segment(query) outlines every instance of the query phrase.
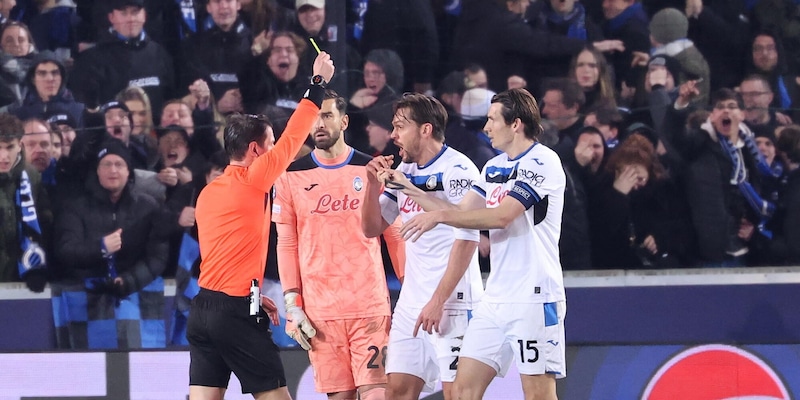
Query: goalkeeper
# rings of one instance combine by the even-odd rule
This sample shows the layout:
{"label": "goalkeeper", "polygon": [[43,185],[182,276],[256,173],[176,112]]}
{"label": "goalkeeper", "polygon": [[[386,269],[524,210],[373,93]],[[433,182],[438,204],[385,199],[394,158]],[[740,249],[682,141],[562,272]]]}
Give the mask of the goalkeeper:
{"label": "goalkeeper", "polygon": [[[344,142],[344,133],[349,121],[346,111],[346,101],[330,89],[326,94],[317,118],[310,131],[316,146],[312,153],[294,162],[276,183],[272,218],[276,223],[278,235],[277,253],[280,276],[285,296],[288,334],[307,350],[314,370],[316,391],[327,394],[329,399],[356,399],[369,400],[383,400],[386,380],[384,365],[389,328],[390,306],[379,238],[365,238],[361,228],[361,206],[365,192],[366,166],[372,157],[354,150]],[[394,256],[404,257],[404,245],[395,226],[390,226],[384,233],[395,266],[403,266],[403,261]]]}

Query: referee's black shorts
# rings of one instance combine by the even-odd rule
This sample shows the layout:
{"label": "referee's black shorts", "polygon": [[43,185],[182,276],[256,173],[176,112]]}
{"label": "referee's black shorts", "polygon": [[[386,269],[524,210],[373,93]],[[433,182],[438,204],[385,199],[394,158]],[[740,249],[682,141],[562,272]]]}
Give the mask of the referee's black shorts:
{"label": "referee's black shorts", "polygon": [[190,345],[190,385],[227,388],[231,371],[235,374],[241,383],[242,393],[258,393],[286,386],[285,375],[277,347],[272,339],[269,318],[264,317],[259,324],[254,317],[249,315],[249,297],[229,297],[226,293],[202,289],[193,300],[187,324],[187,338]]}

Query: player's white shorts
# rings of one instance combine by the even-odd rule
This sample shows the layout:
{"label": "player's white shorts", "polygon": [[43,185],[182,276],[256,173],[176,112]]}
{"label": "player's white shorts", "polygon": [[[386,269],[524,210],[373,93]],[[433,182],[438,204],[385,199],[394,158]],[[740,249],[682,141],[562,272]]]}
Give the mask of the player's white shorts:
{"label": "player's white shorts", "polygon": [[496,370],[499,377],[503,377],[507,373],[512,361],[516,361],[517,370],[524,375],[541,375],[546,373],[553,374],[558,378],[566,378],[564,317],[566,313],[566,302],[528,304],[488,303],[482,300],[474,312],[463,341],[461,356],[474,359],[492,367]]}
{"label": "player's white shorts", "polygon": [[394,373],[402,373],[420,377],[425,383],[423,392],[433,392],[436,383],[440,378],[442,382],[453,382],[455,378],[458,358],[469,319],[469,311],[463,310],[445,310],[440,327],[440,333],[429,334],[420,328],[418,335],[413,337],[414,328],[421,309],[403,307],[398,304],[393,313],[389,338],[385,370],[387,374]]}

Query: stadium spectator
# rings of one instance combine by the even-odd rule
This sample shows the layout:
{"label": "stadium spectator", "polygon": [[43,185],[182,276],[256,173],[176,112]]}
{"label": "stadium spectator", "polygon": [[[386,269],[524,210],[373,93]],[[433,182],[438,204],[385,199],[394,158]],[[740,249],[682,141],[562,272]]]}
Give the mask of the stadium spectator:
{"label": "stadium spectator", "polygon": [[736,86],[744,75],[747,49],[751,33],[751,22],[745,1],[713,0],[687,0],[685,4],[685,13],[689,20],[688,37],[694,44],[707,61],[710,69],[710,89],[715,91],[720,88]]}
{"label": "stadium spectator", "polygon": [[545,82],[542,89],[543,94],[541,111],[543,116],[558,128],[561,141],[569,138],[572,144],[576,143],[578,132],[584,125],[583,116],[578,113],[585,103],[585,95],[583,90],[575,80],[567,78],[555,78]]}
{"label": "stadium spectator", "polygon": [[604,173],[591,195],[589,212],[590,218],[593,268],[600,269],[624,268],[629,269],[656,268],[674,268],[681,265],[686,265],[689,245],[692,241],[684,197],[666,173],[659,161],[653,145],[650,140],[639,134],[632,134],[609,156]]}
{"label": "stadium spectator", "polygon": [[297,100],[305,89],[309,76],[308,66],[300,63],[300,57],[304,52],[307,45],[305,40],[291,32],[284,31],[272,33],[270,45],[261,56],[252,59],[238,72],[238,81],[248,83],[239,87],[245,112],[255,113],[259,112],[266,106],[275,106],[283,108],[290,112],[297,107]]}
{"label": "stadium spectator", "polygon": [[23,99],[26,93],[25,80],[34,57],[37,53],[33,40],[27,26],[20,22],[11,21],[0,26],[0,47],[2,51],[0,55],[0,99],[0,106],[6,106]]}
{"label": "stadium spectator", "polygon": [[178,66],[180,73],[180,88],[188,87],[198,79],[204,80],[208,85],[216,101],[220,111],[224,114],[243,111],[237,73],[252,57],[250,49],[253,40],[251,31],[237,15],[241,5],[240,0],[211,0],[206,3],[206,8],[213,22],[213,26],[183,41],[182,48],[182,56]]}
{"label": "stadium spectator", "polygon": [[24,135],[20,141],[24,152],[24,159],[27,164],[37,170],[42,176],[44,185],[49,186],[53,185],[55,162],[52,157],[53,143],[52,133],[48,124],[43,120],[36,118],[23,121]]}
{"label": "stadium spectator", "polygon": [[756,232],[756,228],[772,211],[772,205],[764,202],[759,192],[762,175],[760,164],[764,164],[749,129],[742,123],[744,119],[741,98],[730,89],[720,89],[712,98],[713,110],[700,129],[692,129],[672,139],[686,161],[685,193],[703,193],[702,196],[687,196],[694,228],[697,237],[698,253],[701,265],[712,267],[728,266],[733,267],[745,265],[745,256],[749,251],[748,242]]}
{"label": "stadium spectator", "polygon": [[376,49],[371,51],[366,55],[363,70],[363,79],[364,87],[358,90],[351,96],[349,103],[352,108],[350,115],[350,130],[347,139],[348,144],[360,151],[367,151],[367,139],[363,133],[367,123],[366,112],[372,107],[387,107],[400,96],[402,90],[404,71],[403,63],[398,54],[392,50],[386,49]]}
{"label": "stadium spectator", "polygon": [[698,83],[697,87],[700,93],[697,99],[701,104],[706,104],[710,91],[710,69],[704,56],[687,37],[689,23],[687,17],[680,11],[674,8],[666,8],[659,11],[653,16],[649,25],[651,45],[655,48],[651,51],[651,55],[657,55],[664,54],[674,58],[680,64],[682,76],[675,76],[676,81],[696,80]]}
{"label": "stadium spectator", "polygon": [[577,81],[583,90],[586,101],[579,112],[584,113],[596,107],[601,103],[616,107],[616,98],[614,84],[614,78],[609,65],[604,55],[596,49],[587,47],[575,56],[570,64],[568,76]]}
{"label": "stadium spectator", "polygon": [[[49,248],[48,240],[52,234],[52,216],[47,194],[42,185],[39,173],[26,163],[20,141],[23,136],[23,125],[15,116],[5,113],[0,113],[0,211],[1,219],[0,228],[0,282],[24,281],[29,289],[35,292],[43,292],[47,278],[48,254],[44,251]],[[35,211],[22,206],[32,201]]]}
{"label": "stadium spectator", "polygon": [[127,107],[131,114],[133,122],[130,139],[146,149],[149,155],[147,165],[152,167],[157,161],[158,154],[156,150],[157,146],[153,124],[152,110],[149,99],[146,92],[140,87],[131,86],[120,92],[116,97],[116,101],[123,103]]}
{"label": "stadium spectator", "polygon": [[744,107],[745,123],[752,129],[762,128],[774,132],[775,128],[781,125],[787,125],[791,123],[791,118],[784,113],[770,108],[775,96],[768,81],[763,75],[755,74],[751,74],[744,79],[739,86],[739,92],[743,98]]}
{"label": "stadium spectator", "polygon": [[101,144],[96,163],[96,174],[90,178],[82,195],[65,205],[57,218],[55,233],[55,253],[62,264],[64,280],[53,286],[54,310],[65,310],[64,314],[54,311],[58,348],[81,349],[122,349],[163,348],[166,340],[165,323],[163,318],[164,298],[164,282],[160,276],[165,267],[168,245],[163,234],[161,210],[153,198],[132,190],[133,169],[128,148],[117,139],[108,139]]}
{"label": "stadium spectator", "polygon": [[648,18],[644,11],[641,3],[636,0],[603,0],[602,5],[604,20],[602,25],[604,37],[608,39],[619,40],[623,42],[624,50],[608,54],[608,61],[613,67],[616,79],[615,86],[618,90],[622,88],[623,83],[629,87],[635,87],[635,83],[639,81],[644,73],[643,69],[639,68],[639,59],[643,59],[642,64],[645,63],[651,47],[648,28]]}
{"label": "stadium spectator", "polygon": [[800,92],[796,80],[796,73],[790,70],[780,38],[777,34],[767,31],[759,31],[753,37],[751,44],[751,55],[748,59],[747,72],[760,74],[765,77],[770,84],[771,91],[777,95],[773,97],[770,107],[776,110],[782,110],[789,111],[792,107],[797,108]]}
{"label": "stadium spectator", "polygon": [[9,107],[9,112],[23,120],[31,118],[45,119],[48,113],[57,112],[69,114],[82,127],[84,104],[77,102],[66,86],[67,80],[67,72],[64,66],[51,51],[43,51],[35,57],[28,71],[25,82],[27,90],[23,99]]}
{"label": "stadium spectator", "polygon": [[399,84],[391,83],[394,89],[400,92],[406,90],[421,93],[430,93],[433,88],[434,76],[439,60],[439,42],[431,3],[424,0],[387,0],[379,2],[369,2],[364,17],[364,29],[360,48],[361,54],[368,54],[377,49],[390,49],[398,54],[404,70]]}
{"label": "stadium spectator", "polygon": [[48,118],[47,123],[51,124],[54,131],[60,132],[61,141],[61,156],[68,157],[70,153],[73,141],[75,140],[77,134],[75,130],[79,128],[76,122],[67,114],[54,114]]}
{"label": "stadium spectator", "polygon": [[[147,93],[154,111],[160,112],[165,101],[173,97],[175,86],[172,58],[161,45],[151,39],[148,33],[143,29],[146,18],[143,0],[110,0],[113,9],[106,15],[111,24],[110,34],[96,46],[82,52],[77,56],[75,66],[68,85],[77,99],[91,109],[95,108],[114,99],[119,92],[130,86],[142,87]],[[156,114],[153,120],[158,120],[161,116]]]}

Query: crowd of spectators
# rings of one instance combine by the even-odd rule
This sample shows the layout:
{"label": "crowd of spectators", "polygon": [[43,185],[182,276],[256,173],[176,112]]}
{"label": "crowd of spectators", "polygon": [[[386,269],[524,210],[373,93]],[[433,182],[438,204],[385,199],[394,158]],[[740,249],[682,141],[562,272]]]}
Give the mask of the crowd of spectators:
{"label": "crowd of spectators", "polygon": [[[306,88],[315,51],[308,38],[314,38],[320,49],[345,55],[340,80],[329,83],[349,100],[348,144],[371,155],[398,154],[391,137],[392,104],[405,90],[436,94],[449,111],[445,143],[469,156],[479,168],[497,153],[483,129],[492,94],[523,86],[536,96],[546,121],[542,141],[560,154],[568,180],[561,245],[563,267],[567,270],[634,268],[727,267],[800,264],[800,125],[800,50],[800,5],[794,0],[453,0],[26,0],[0,0],[0,243],[0,281],[24,281],[36,292],[51,282],[56,313],[83,317],[59,324],[59,342],[67,347],[96,347],[94,329],[117,329],[122,347],[152,347],[158,334],[148,322],[163,301],[163,277],[175,276],[183,238],[194,229],[194,201],[204,185],[224,168],[220,128],[226,115],[238,112],[269,115],[277,136]],[[112,315],[129,301],[136,324]],[[345,21],[327,19],[334,7],[347,7]],[[484,258],[489,246],[479,247]]]}

